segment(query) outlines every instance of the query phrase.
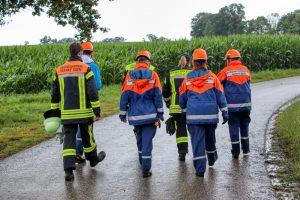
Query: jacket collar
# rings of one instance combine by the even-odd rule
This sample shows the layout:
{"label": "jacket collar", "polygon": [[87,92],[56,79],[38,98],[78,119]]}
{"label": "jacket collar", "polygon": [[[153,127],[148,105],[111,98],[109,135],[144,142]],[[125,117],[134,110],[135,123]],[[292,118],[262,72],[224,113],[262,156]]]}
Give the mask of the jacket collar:
{"label": "jacket collar", "polygon": [[94,60],[88,56],[87,55],[83,55],[81,58],[84,63],[90,63],[94,62]]}
{"label": "jacket collar", "polygon": [[82,63],[82,59],[78,56],[71,56],[69,60],[70,61],[81,61]]}
{"label": "jacket collar", "polygon": [[228,65],[242,65],[242,62],[239,60],[233,60],[235,61],[231,61]]}
{"label": "jacket collar", "polygon": [[134,69],[149,69],[150,66],[144,63],[138,63],[136,64]]}

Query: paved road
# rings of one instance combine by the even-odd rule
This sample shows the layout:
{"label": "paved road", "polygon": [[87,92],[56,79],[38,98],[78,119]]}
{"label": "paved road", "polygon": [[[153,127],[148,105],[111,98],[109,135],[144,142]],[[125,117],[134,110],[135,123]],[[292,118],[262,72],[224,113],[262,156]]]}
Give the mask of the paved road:
{"label": "paved road", "polygon": [[107,117],[95,125],[96,139],[99,147],[107,152],[107,158],[93,170],[87,165],[78,167],[75,173],[75,181],[71,183],[64,183],[64,173],[62,168],[61,145],[54,139],[45,142],[0,161],[0,199],[124,199],[246,199],[275,199],[275,194],[271,187],[270,180],[267,175],[264,162],[264,140],[265,126],[272,113],[283,104],[300,94],[300,77],[294,78],[284,79],[266,82],[252,85],[254,105],[250,135],[251,149],[251,154],[248,158],[242,157],[237,161],[232,160],[230,152],[230,142],[227,125],[220,125],[217,130],[217,146],[219,153],[219,158],[213,169],[209,169],[203,178],[195,177],[192,161],[192,152],[188,155],[186,163],[180,163],[177,159],[177,151],[175,143],[175,137],[168,136],[164,131],[165,127],[159,130],[154,140],[153,165],[153,176],[148,179],[141,178],[141,172],[138,162],[134,135],[130,126],[120,123],[117,116]]}

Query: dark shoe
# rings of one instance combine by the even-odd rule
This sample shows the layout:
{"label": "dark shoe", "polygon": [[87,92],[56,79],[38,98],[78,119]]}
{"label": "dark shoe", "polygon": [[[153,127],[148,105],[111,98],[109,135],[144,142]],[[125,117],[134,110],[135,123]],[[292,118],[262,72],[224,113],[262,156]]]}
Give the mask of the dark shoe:
{"label": "dark shoe", "polygon": [[200,172],[196,172],[196,176],[199,177],[204,177],[204,173]]}
{"label": "dark shoe", "polygon": [[214,163],[215,162],[208,162],[208,164],[210,168],[213,167]]}
{"label": "dark shoe", "polygon": [[184,162],[185,160],[185,158],[186,154],[184,153],[180,153],[179,156],[179,161],[180,161]]}
{"label": "dark shoe", "polygon": [[99,153],[96,159],[95,160],[91,160],[90,162],[90,166],[93,167],[95,167],[99,162],[103,161],[106,156],[106,153],[103,151],[99,152]]}
{"label": "dark shoe", "polygon": [[151,176],[152,174],[152,172],[150,171],[146,172],[143,172],[143,178],[146,178]]}
{"label": "dark shoe", "polygon": [[66,170],[65,171],[65,181],[70,181],[74,180],[74,177],[73,170],[68,169]]}
{"label": "dark shoe", "polygon": [[85,160],[84,156],[76,155],[76,163],[81,164],[81,163],[85,163],[86,162],[86,158]]}
{"label": "dark shoe", "polygon": [[234,159],[238,159],[239,157],[239,155],[236,155],[234,154],[232,155]]}

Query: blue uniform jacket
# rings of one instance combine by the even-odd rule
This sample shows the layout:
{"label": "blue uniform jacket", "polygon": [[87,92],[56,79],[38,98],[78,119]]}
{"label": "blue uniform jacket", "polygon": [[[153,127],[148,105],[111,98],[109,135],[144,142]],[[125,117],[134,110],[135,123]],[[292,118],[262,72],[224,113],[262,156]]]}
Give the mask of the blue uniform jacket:
{"label": "blue uniform jacket", "polygon": [[223,92],[223,88],[221,84],[216,75],[208,70],[204,69],[195,69],[187,75],[182,84],[180,90],[179,104],[182,109],[186,114],[187,124],[217,124],[219,121],[218,113],[220,108],[223,115],[228,115],[226,98]]}
{"label": "blue uniform jacket", "polygon": [[92,59],[86,55],[83,55],[82,58],[83,62],[89,65],[94,74],[94,75],[96,82],[96,86],[99,91],[103,86],[101,78],[101,71],[99,67],[93,60],[94,59]]}
{"label": "blue uniform jacket", "polygon": [[222,70],[218,75],[219,80],[220,80],[223,85],[226,98],[227,99],[228,107],[229,112],[238,112],[246,110],[251,110],[251,91],[250,84],[251,76],[250,72],[247,67],[243,66],[241,62],[241,61],[236,60],[229,63],[229,65]]}
{"label": "blue uniform jacket", "polygon": [[159,78],[156,72],[151,71],[147,65],[143,63],[140,63],[136,65],[134,70],[128,72],[124,81],[122,89],[122,93],[120,103],[120,113],[119,117],[123,122],[128,114],[128,120],[130,125],[138,125],[149,124],[153,123],[162,119],[163,113],[163,105],[161,87]]}

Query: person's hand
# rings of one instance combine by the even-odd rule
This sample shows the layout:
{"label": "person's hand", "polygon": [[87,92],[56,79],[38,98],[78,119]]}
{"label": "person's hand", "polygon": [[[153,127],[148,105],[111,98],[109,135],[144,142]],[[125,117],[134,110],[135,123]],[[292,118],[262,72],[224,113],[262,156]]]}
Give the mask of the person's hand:
{"label": "person's hand", "polygon": [[162,121],[164,121],[164,117],[163,114],[165,113],[158,113],[157,116],[158,114],[158,118]]}
{"label": "person's hand", "polygon": [[161,126],[161,125],[160,121],[156,121],[155,123],[155,127],[156,126],[160,128]]}
{"label": "person's hand", "polygon": [[94,116],[94,121],[99,121],[101,117],[100,116],[96,116],[95,118]]}
{"label": "person's hand", "polygon": [[126,115],[119,115],[119,117],[121,121],[121,122],[126,123],[127,123]]}

